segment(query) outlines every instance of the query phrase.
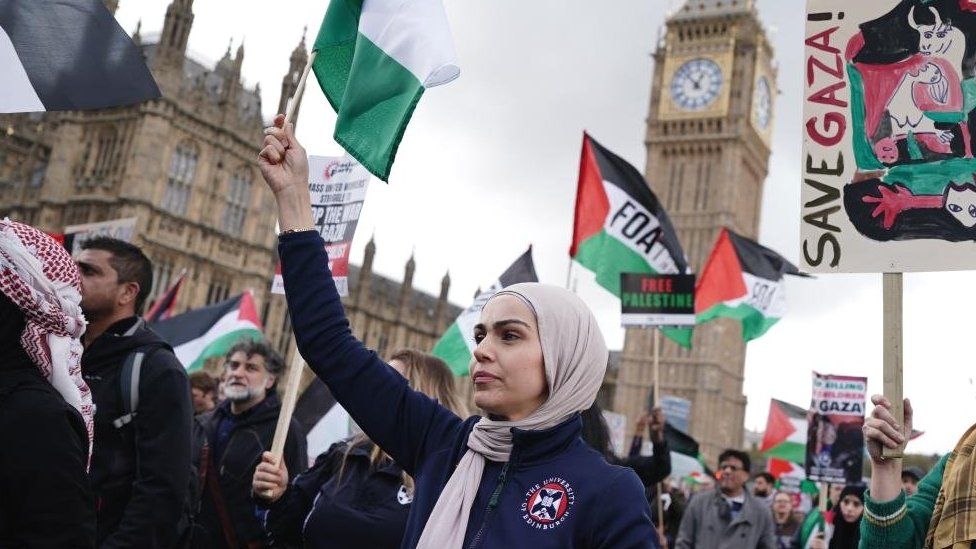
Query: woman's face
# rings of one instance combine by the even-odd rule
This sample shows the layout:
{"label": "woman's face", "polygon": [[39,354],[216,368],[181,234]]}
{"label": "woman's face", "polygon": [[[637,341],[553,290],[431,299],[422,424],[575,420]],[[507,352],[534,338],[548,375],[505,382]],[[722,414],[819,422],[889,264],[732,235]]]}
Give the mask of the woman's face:
{"label": "woman's face", "polygon": [[526,417],[544,403],[548,395],[543,356],[535,315],[521,299],[512,295],[501,295],[490,300],[482,310],[481,321],[474,329],[475,349],[474,353],[475,363],[471,371],[475,404],[490,415],[516,422]]}
{"label": "woman's face", "polygon": [[853,523],[859,520],[863,512],[864,507],[862,501],[856,496],[848,494],[849,495],[845,495],[840,505],[843,518],[847,523]]}

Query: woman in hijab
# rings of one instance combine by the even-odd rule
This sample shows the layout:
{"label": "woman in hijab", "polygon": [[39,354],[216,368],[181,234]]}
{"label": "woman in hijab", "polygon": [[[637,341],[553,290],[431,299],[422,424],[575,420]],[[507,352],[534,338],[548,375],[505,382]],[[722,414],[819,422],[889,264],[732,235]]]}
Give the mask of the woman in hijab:
{"label": "woman in hijab", "polygon": [[860,538],[859,530],[864,508],[864,497],[865,487],[861,485],[846,485],[841,493],[839,500],[839,510],[834,516],[833,531],[828,549],[857,549]]}
{"label": "woman in hijab", "polygon": [[561,288],[539,284],[517,284],[500,291],[486,303],[472,335],[476,344],[471,370],[475,404],[489,415],[463,420],[432,399],[410,388],[404,379],[352,336],[329,269],[323,241],[314,229],[311,212],[306,154],[281,114],[267,131],[259,161],[262,173],[277,201],[280,227],[279,248],[288,303],[300,353],[366,434],[415,479],[415,494],[402,547],[427,549],[494,548],[651,548],[658,547],[640,482],[633,471],[610,465],[581,440],[579,413],[592,405],[604,375],[609,354],[592,313],[577,296]]}
{"label": "woman in hijab", "polygon": [[5,442],[0,445],[0,547],[89,549],[95,546],[95,521],[94,502],[87,475],[93,410],[90,392],[80,375],[81,336],[87,326],[80,310],[80,279],[77,267],[62,246],[43,233],[31,227],[5,219],[0,221],[0,437]]}

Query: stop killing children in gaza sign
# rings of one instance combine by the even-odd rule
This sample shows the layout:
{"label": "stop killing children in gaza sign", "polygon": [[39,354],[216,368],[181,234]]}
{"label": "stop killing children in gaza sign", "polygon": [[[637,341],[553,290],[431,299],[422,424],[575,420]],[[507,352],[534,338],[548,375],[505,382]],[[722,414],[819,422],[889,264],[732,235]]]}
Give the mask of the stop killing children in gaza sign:
{"label": "stop killing children in gaza sign", "polygon": [[976,268],[976,100],[976,87],[972,67],[976,59],[976,0],[807,0],[804,55],[804,111],[801,207],[801,270],[816,272],[894,272]]}
{"label": "stop killing children in gaza sign", "polygon": [[[348,275],[350,248],[364,203],[370,175],[364,167],[349,156],[335,157],[309,156],[309,185],[314,225],[325,241],[329,260],[329,267],[340,295],[348,295]],[[279,263],[272,286],[272,293],[285,294]]]}

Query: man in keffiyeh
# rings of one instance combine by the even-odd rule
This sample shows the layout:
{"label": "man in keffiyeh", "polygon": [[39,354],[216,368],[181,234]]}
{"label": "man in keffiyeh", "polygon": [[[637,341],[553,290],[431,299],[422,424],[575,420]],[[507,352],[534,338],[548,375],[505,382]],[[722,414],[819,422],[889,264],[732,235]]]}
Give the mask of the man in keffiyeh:
{"label": "man in keffiyeh", "polygon": [[62,246],[43,233],[31,227],[5,219],[0,222],[0,437],[0,547],[92,547],[95,539],[95,519],[93,499],[86,471],[91,447],[93,408],[91,394],[81,376],[80,359],[82,348],[79,340],[87,325],[80,309],[80,281],[78,269]]}

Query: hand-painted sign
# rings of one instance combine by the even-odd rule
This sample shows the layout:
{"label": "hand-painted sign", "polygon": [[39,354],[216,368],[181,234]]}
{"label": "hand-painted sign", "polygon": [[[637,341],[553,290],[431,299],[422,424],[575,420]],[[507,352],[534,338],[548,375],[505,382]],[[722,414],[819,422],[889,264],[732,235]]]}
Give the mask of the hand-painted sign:
{"label": "hand-painted sign", "polygon": [[621,273],[621,299],[622,325],[640,327],[659,326],[690,326],[695,324],[695,306],[694,299],[695,275],[676,274],[662,275]]}
{"label": "hand-painted sign", "polygon": [[976,268],[976,142],[973,130],[976,126],[976,3],[956,0],[808,0],[805,43],[804,100],[804,150],[801,201],[801,270],[825,272],[893,272]]}

